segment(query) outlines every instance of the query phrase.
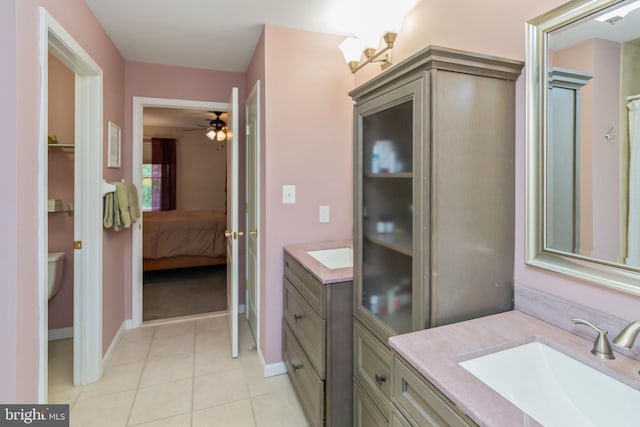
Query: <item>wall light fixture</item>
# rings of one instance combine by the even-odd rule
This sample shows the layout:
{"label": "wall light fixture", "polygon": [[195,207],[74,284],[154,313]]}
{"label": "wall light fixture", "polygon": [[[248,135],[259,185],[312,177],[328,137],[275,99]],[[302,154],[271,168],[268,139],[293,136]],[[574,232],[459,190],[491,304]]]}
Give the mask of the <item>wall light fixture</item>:
{"label": "wall light fixture", "polygon": [[355,73],[366,65],[373,62],[381,62],[381,68],[384,69],[391,65],[391,51],[397,36],[397,32],[386,32],[382,37],[384,45],[379,51],[375,48],[365,46],[363,42],[356,37],[349,37],[342,42],[339,46],[351,72]]}

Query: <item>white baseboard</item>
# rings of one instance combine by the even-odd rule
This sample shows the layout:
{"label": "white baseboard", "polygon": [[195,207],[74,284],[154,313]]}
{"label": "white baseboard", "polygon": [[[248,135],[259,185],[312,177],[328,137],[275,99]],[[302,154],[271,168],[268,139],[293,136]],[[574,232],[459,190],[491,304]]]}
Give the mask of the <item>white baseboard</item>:
{"label": "white baseboard", "polygon": [[127,321],[124,321],[121,325],[110,344],[108,350],[104,355],[102,361],[102,373],[108,364],[112,355],[114,350],[119,342],[122,336],[123,331],[127,328]]}
{"label": "white baseboard", "polygon": [[140,324],[138,324],[134,323],[133,319],[128,319],[124,321],[124,328],[125,330],[129,330],[134,329],[140,327]]}
{"label": "white baseboard", "polygon": [[259,360],[263,367],[264,377],[266,378],[284,374],[288,371],[286,364],[283,361],[271,364],[266,364],[260,349],[259,346],[257,350]]}
{"label": "white baseboard", "polygon": [[72,327],[67,327],[65,328],[53,329],[49,329],[48,332],[48,340],[51,341],[66,339],[74,337],[73,336],[74,328]]}

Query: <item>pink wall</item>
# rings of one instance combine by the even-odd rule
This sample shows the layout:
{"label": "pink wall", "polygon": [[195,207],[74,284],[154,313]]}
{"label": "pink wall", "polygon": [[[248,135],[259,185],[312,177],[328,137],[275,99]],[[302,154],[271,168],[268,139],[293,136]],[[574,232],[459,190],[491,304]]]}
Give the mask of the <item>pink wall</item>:
{"label": "pink wall", "polygon": [[[48,246],[49,252],[65,252],[65,257],[60,289],[56,295],[49,301],[48,322],[49,329],[59,329],[73,326],[73,317],[74,251],[73,247],[74,233],[74,218],[64,213],[48,213]],[[49,76],[49,103],[48,134],[55,134],[59,144],[74,144],[75,100],[75,74],[50,53],[48,66]],[[74,152],[51,148],[48,152],[48,199],[61,199],[63,210],[74,202]]]}
{"label": "pink wall", "polygon": [[609,141],[605,139],[604,135],[612,124],[617,135],[626,132],[620,129],[620,86],[621,44],[603,40],[595,40],[595,65],[594,70],[596,86],[595,93],[596,102],[592,132],[594,163],[593,170],[594,206],[594,254],[595,258],[618,261],[620,250],[620,191],[619,187],[620,153],[620,137]]}
{"label": "pink wall", "polygon": [[[12,402],[30,397],[30,393],[17,396],[18,370],[18,351],[38,349],[31,343],[18,343],[18,337],[17,298],[19,290],[17,285],[19,272],[17,247],[18,241],[18,210],[5,208],[0,216],[0,234],[2,238],[0,245],[0,271],[2,271],[0,307],[0,338],[3,343],[0,348],[0,402]],[[16,33],[16,12],[15,1],[1,1],[0,6],[0,58],[0,94],[0,126],[3,130],[3,137],[0,141],[0,148],[3,154],[0,158],[0,197],[4,202],[6,207],[17,206],[19,172],[17,165],[17,115],[16,111],[17,93],[17,70],[15,64],[17,56]],[[35,366],[20,366],[23,375],[29,367],[35,370]],[[33,381],[35,375],[31,372],[25,379]],[[33,334],[34,328],[25,331]],[[20,377],[19,381],[24,382],[24,378]],[[29,308],[25,303],[22,308]],[[32,314],[34,309],[29,309]]]}
{"label": "pink wall", "polygon": [[[246,95],[245,87],[246,81],[245,73],[226,72],[135,62],[127,62],[125,67],[126,83],[124,93],[125,102],[124,106],[125,124],[123,128],[123,168],[126,173],[126,178],[131,180],[132,122],[132,113],[133,97],[144,97],[202,101],[219,102],[229,102],[232,87],[238,87],[240,108],[239,115],[239,123],[243,125],[245,113],[244,106]],[[131,317],[131,238],[124,247],[125,267],[125,275],[123,279],[125,286],[124,300],[127,319]],[[240,179],[239,186],[239,198],[242,202],[245,196],[244,169],[242,165],[239,172]],[[240,302],[244,302],[244,268],[241,267],[239,272],[240,294]],[[244,132],[237,132],[240,155],[240,159],[244,159]],[[244,231],[244,207],[239,211],[240,229]],[[244,264],[244,249],[241,243],[239,261],[242,267]]]}
{"label": "pink wall", "polygon": [[[265,131],[262,143],[264,160],[264,197],[266,205],[262,211],[264,218],[265,249],[263,257],[265,267],[262,283],[262,351],[267,363],[281,362],[283,246],[288,244],[348,238],[352,235],[352,102],[347,93],[353,86],[353,80],[337,47],[343,38],[267,25],[265,29]],[[282,187],[285,183],[296,185],[296,205],[282,205]],[[329,205],[331,210],[331,223],[319,224],[318,209],[320,205]]]}
{"label": "pink wall", "polygon": [[[106,121],[122,122],[124,61],[83,0],[72,0],[61,2],[54,0],[13,0],[2,2],[2,45],[4,61],[13,71],[3,71],[3,95],[0,101],[0,112],[12,122],[4,130],[2,165],[3,195],[7,204],[16,208],[15,212],[2,212],[2,222],[3,232],[3,254],[9,254],[7,270],[8,279],[3,281],[2,313],[7,309],[11,318],[15,312],[15,319],[9,319],[9,332],[2,331],[2,338],[7,348],[15,350],[15,355],[4,356],[0,366],[0,394],[5,402],[36,402],[37,398],[39,341],[38,330],[38,269],[33,267],[42,261],[34,257],[38,252],[38,147],[39,130],[37,125],[40,107],[39,30],[39,6],[44,6],[50,13],[93,58],[104,70],[104,118],[106,131]],[[104,269],[104,341],[108,344],[124,319],[122,307],[122,269]],[[115,251],[116,264],[122,265],[121,251]],[[105,239],[105,253],[109,252],[113,243]],[[13,49],[4,45],[15,42]],[[10,89],[4,92],[5,83]]]}

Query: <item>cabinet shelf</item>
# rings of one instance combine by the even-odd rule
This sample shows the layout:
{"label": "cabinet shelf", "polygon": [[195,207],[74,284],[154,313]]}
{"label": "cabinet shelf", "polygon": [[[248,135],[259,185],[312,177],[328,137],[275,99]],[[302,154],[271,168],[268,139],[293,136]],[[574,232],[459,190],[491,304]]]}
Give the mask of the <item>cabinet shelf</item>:
{"label": "cabinet shelf", "polygon": [[372,179],[381,178],[395,178],[410,179],[414,176],[412,172],[401,172],[399,173],[366,173],[365,176],[367,178],[374,178]]}
{"label": "cabinet shelf", "polygon": [[52,143],[48,143],[47,145],[49,150],[59,150],[65,152],[74,152],[75,148],[75,144],[68,144]]}
{"label": "cabinet shelf", "polygon": [[384,235],[372,234],[365,234],[365,238],[372,243],[400,253],[409,256],[413,256],[412,243],[412,236],[408,234],[399,235],[395,234]]}

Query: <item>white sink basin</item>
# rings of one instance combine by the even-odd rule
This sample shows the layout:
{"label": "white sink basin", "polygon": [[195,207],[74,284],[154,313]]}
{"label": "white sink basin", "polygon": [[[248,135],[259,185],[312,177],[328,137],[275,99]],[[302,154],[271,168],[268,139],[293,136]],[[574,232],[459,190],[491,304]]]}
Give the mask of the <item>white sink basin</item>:
{"label": "white sink basin", "polygon": [[307,251],[307,253],[328,268],[331,269],[345,268],[353,266],[353,250],[349,247],[344,247],[342,248],[337,248],[311,251]]}
{"label": "white sink basin", "polygon": [[540,342],[533,342],[458,363],[464,368],[544,426],[617,426],[640,426],[640,392]]}

